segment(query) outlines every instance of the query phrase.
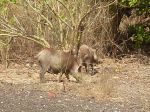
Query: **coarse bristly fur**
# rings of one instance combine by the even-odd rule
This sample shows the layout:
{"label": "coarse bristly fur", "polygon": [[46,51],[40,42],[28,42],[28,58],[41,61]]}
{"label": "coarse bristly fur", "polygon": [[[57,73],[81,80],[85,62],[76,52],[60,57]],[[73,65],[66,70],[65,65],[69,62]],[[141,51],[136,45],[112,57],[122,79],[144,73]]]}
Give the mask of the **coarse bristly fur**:
{"label": "coarse bristly fur", "polygon": [[[99,62],[98,59],[96,52],[96,50],[86,45],[81,45],[79,49],[79,57],[81,62],[84,67],[85,65],[86,72],[89,72],[89,68],[90,70],[89,66],[91,66],[93,72],[93,65],[94,63],[98,63]],[[80,66],[80,70],[81,72],[81,68]]]}
{"label": "coarse bristly fur", "polygon": [[45,49],[39,52],[39,53],[36,57],[38,58],[39,64],[41,68],[40,73],[40,80],[41,82],[45,82],[44,79],[44,74],[48,71],[50,71],[57,74],[60,73],[61,73],[60,78],[59,76],[59,81],[61,81],[62,74],[64,73],[67,79],[69,80],[69,74],[74,74],[78,73],[78,70],[80,65],[77,60],[72,53],[68,51],[56,50],[52,48],[48,48],[46,49]]}

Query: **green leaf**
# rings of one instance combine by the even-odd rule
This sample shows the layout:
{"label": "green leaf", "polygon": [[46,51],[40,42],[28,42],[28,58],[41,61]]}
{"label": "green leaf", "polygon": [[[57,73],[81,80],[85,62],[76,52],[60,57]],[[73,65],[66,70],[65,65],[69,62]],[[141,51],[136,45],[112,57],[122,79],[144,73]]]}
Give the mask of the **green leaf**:
{"label": "green leaf", "polygon": [[10,2],[15,3],[16,3],[16,0],[10,0]]}

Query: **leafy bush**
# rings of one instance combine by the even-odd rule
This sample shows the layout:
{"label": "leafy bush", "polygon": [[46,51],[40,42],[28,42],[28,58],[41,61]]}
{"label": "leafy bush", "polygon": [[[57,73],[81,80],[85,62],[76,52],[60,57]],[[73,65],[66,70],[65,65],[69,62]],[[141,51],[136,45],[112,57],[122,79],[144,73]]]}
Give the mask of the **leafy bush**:
{"label": "leafy bush", "polygon": [[134,42],[135,42],[135,46],[136,48],[140,48],[142,44],[145,44],[150,43],[150,32],[146,30],[149,30],[149,28],[144,26],[145,25],[133,25],[135,26],[131,26],[130,25],[129,30],[135,32],[132,37],[131,37]]}
{"label": "leafy bush", "polygon": [[[145,44],[150,43],[150,31],[149,31],[150,29],[148,25],[136,24],[137,25],[130,26],[129,29],[131,32],[135,32],[134,33],[131,38],[132,38],[132,39],[135,43],[135,47],[138,48],[140,48],[142,44]],[[150,7],[150,1],[148,0],[139,0],[141,1],[137,0],[121,0],[120,2],[122,7],[129,7],[136,8],[137,10],[136,15],[139,16],[143,14],[146,16],[144,17],[149,16],[150,10],[149,5]]]}

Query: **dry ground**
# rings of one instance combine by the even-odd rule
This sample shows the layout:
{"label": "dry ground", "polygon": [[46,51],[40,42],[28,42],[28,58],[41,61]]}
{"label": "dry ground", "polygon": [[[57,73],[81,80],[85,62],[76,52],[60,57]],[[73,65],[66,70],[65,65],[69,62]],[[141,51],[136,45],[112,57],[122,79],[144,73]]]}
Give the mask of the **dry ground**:
{"label": "dry ground", "polygon": [[93,76],[88,75],[90,74],[81,73],[83,74],[78,74],[82,80],[80,83],[76,83],[73,77],[71,77],[71,82],[67,82],[64,76],[64,82],[60,83],[58,83],[57,78],[58,80],[58,75],[50,74],[46,73],[45,77],[47,80],[47,82],[43,84],[39,83],[39,70],[38,66],[33,67],[29,67],[28,64],[25,66],[20,64],[12,63],[11,64],[8,69],[4,69],[2,65],[0,65],[0,87],[2,87],[7,90],[8,86],[13,86],[13,88],[20,88],[24,90],[33,91],[39,91],[48,93],[49,96],[56,96],[60,94],[65,92],[66,95],[72,95],[77,97],[81,97],[85,99],[93,99],[94,101],[106,103],[107,102],[120,103],[125,105],[128,106],[123,108],[129,108],[129,107],[134,111],[141,111],[146,112],[150,111],[150,65],[148,64],[140,64],[138,60],[133,58],[125,58],[125,59],[118,61],[116,61],[112,59],[104,59],[102,64],[98,65],[99,69],[99,73]]}

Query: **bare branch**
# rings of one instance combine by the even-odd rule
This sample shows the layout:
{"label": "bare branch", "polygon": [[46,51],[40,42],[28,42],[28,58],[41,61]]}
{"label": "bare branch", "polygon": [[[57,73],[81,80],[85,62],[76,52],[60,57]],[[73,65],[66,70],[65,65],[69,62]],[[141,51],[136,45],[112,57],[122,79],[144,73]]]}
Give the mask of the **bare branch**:
{"label": "bare branch", "polygon": [[25,29],[23,27],[17,17],[14,15],[14,20],[15,18],[16,22],[19,26],[18,28],[23,32],[26,33]]}
{"label": "bare branch", "polygon": [[5,18],[4,20],[4,18],[0,16],[0,21],[3,26],[10,30],[12,30],[18,32],[18,29],[17,29],[10,25],[8,21],[7,22]]}
{"label": "bare branch", "polygon": [[66,9],[71,19],[72,25],[74,25],[73,18],[69,10],[64,4],[65,3],[63,3],[59,0],[55,0],[57,1]]}
{"label": "bare branch", "polygon": [[53,26],[52,23],[47,19],[49,18],[47,18],[42,14],[35,8],[32,6],[29,0],[26,0],[26,1],[31,8],[37,13],[45,20],[46,20],[46,21],[49,25],[52,30]]}
{"label": "bare branch", "polygon": [[60,17],[49,5],[49,4],[46,3],[48,7],[58,19],[59,19],[70,28],[73,30],[73,27],[71,26]]}
{"label": "bare branch", "polygon": [[75,55],[78,55],[79,47],[80,47],[81,39],[82,39],[81,36],[82,31],[80,31],[80,27],[81,27],[83,21],[85,21],[85,20],[93,11],[107,7],[113,4],[117,3],[117,0],[112,1],[114,2],[109,3],[109,4],[104,6],[96,7],[97,3],[94,7],[93,5],[93,9],[92,7],[81,19],[78,25],[77,34],[76,38],[77,36],[77,43],[78,41],[77,46],[77,54]]}

